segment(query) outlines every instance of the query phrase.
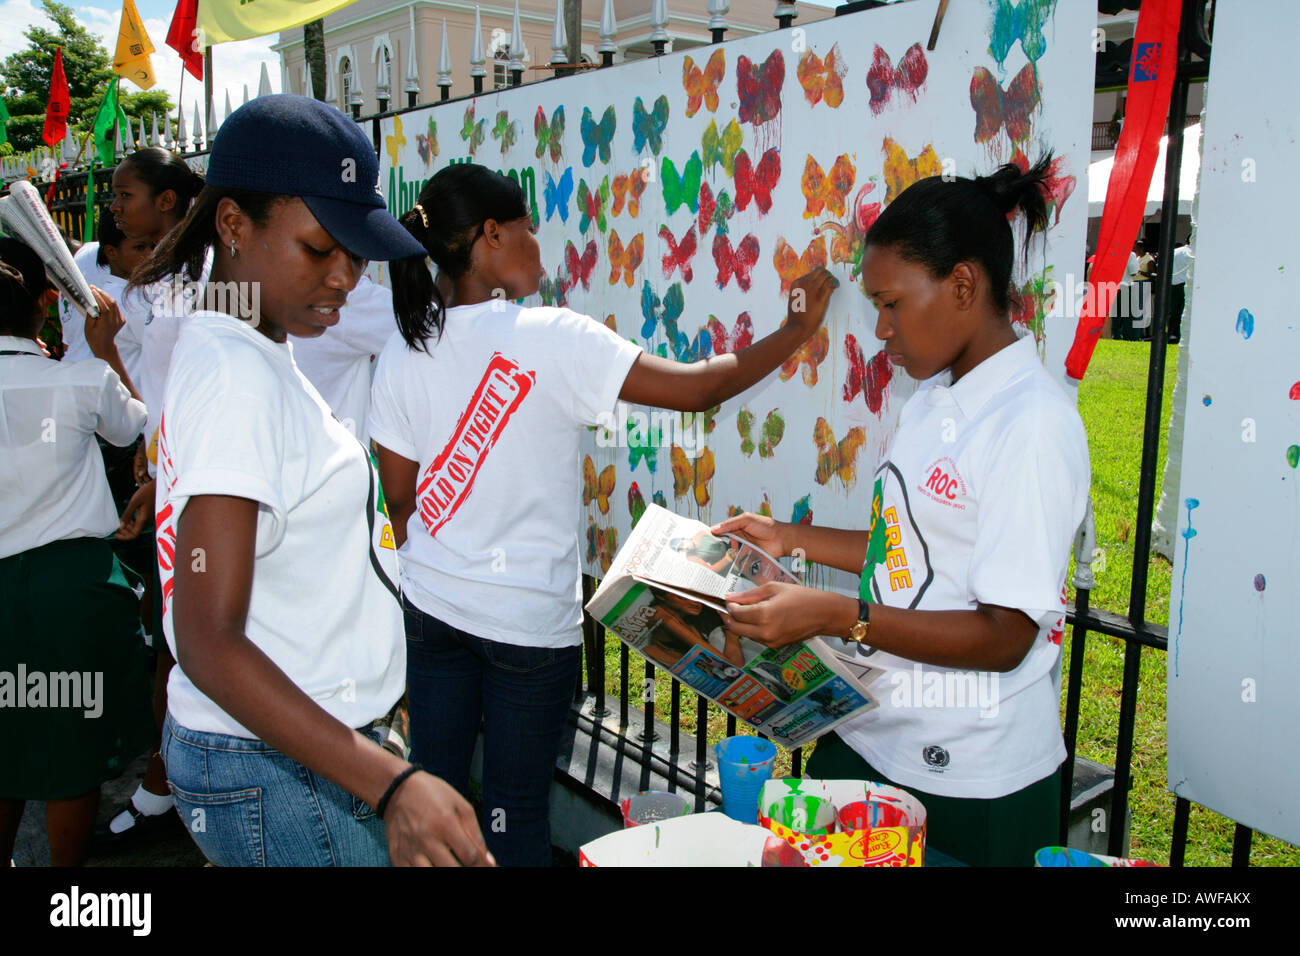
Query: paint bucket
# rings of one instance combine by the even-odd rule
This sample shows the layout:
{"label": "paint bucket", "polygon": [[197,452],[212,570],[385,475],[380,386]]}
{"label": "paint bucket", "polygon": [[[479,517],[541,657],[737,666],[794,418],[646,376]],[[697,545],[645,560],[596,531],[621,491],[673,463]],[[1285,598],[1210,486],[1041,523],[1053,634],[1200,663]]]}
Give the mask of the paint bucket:
{"label": "paint bucket", "polygon": [[868,830],[880,827],[906,826],[908,822],[907,813],[897,805],[870,800],[852,802],[839,810],[837,819],[841,832],[852,832],[860,830]]}
{"label": "paint bucket", "polygon": [[715,745],[723,802],[723,812],[729,817],[743,823],[755,823],[758,818],[758,798],[762,787],[771,776],[777,749],[772,742],[759,737],[736,736],[724,739]]}
{"label": "paint bucket", "polygon": [[690,810],[687,800],[680,794],[661,791],[642,791],[620,802],[625,829],[650,823],[656,823],[688,814]]}
{"label": "paint bucket", "polygon": [[769,802],[763,807],[762,816],[777,822],[795,832],[812,835],[826,835],[836,831],[837,810],[831,802],[820,797],[803,794],[791,794]]}

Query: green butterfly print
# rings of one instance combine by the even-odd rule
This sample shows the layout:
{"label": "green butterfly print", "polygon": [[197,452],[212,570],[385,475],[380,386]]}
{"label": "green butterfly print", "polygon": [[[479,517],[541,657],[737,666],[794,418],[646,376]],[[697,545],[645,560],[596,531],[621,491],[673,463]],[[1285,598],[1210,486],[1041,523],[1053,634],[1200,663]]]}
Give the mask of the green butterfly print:
{"label": "green butterfly print", "polygon": [[683,430],[694,428],[697,417],[702,423],[703,433],[708,436],[714,431],[715,425],[714,419],[720,408],[720,404],[698,413],[686,412],[682,413]]}
{"label": "green butterfly print", "polygon": [[537,138],[536,157],[541,160],[549,152],[552,162],[559,163],[562,158],[565,123],[565,108],[561,104],[554,111],[548,124],[543,108],[538,107],[534,122],[534,127]]}
{"label": "green butterfly print", "polygon": [[517,136],[517,124],[508,120],[508,111],[499,111],[491,135],[500,142],[501,155],[505,156],[508,151],[515,143]]}
{"label": "green butterfly print", "polygon": [[670,216],[679,206],[686,205],[693,214],[697,211],[703,166],[698,151],[694,151],[684,166],[682,174],[679,174],[675,165],[671,159],[664,157],[661,164],[661,182],[667,212]]}
{"label": "green butterfly print", "polygon": [[705,169],[711,170],[716,164],[721,164],[728,176],[733,177],[735,172],[734,166],[735,158],[743,144],[742,130],[734,117],[720,133],[715,120],[711,120],[702,137],[702,158]]}
{"label": "green butterfly print", "polygon": [[742,439],[741,450],[747,457],[752,455],[756,446],[761,458],[772,458],[776,447],[783,439],[785,424],[779,409],[774,409],[768,413],[761,427],[761,433],[757,447],[753,439],[753,426],[755,422],[755,416],[749,409],[742,407],[737,414],[737,428]]}
{"label": "green butterfly print", "polygon": [[647,468],[652,473],[656,472],[658,452],[662,437],[661,429],[653,424],[644,429],[649,434],[643,434],[643,430],[634,421],[628,421],[627,426],[629,455],[628,456],[630,470],[634,471],[640,461],[644,460]]}
{"label": "green butterfly print", "polygon": [[475,121],[475,110],[472,104],[465,110],[464,121],[460,135],[462,139],[468,143],[469,156],[473,157],[478,147],[483,143],[486,133],[486,119]]}
{"label": "green butterfly print", "polygon": [[580,231],[585,235],[593,221],[601,233],[605,232],[607,226],[606,209],[610,196],[609,179],[606,175],[596,190],[589,188],[585,179],[579,182],[577,193],[577,207],[581,214],[579,222]]}

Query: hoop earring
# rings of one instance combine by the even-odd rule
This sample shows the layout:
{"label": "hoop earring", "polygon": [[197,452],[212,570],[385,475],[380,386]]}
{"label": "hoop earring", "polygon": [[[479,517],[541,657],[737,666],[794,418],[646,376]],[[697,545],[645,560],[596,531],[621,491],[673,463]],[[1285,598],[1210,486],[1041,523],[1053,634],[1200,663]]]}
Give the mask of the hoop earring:
{"label": "hoop earring", "polygon": [[237,251],[236,246],[234,241],[232,239],[230,249],[230,254],[232,259],[237,257]]}

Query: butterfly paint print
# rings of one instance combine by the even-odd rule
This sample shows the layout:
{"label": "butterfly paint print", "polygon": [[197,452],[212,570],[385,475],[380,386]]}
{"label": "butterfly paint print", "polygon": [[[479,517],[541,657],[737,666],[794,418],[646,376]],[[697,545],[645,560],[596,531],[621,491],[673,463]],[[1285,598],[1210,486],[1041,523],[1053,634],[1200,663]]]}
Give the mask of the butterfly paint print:
{"label": "butterfly paint print", "polygon": [[686,117],[694,116],[703,104],[711,113],[716,112],[719,102],[718,88],[725,75],[725,54],[723,48],[718,48],[710,57],[704,69],[700,69],[689,55],[683,60],[683,86],[687,94]]}
{"label": "butterfly paint print", "polygon": [[573,168],[569,166],[561,176],[558,184],[548,170],[545,174],[544,199],[545,209],[545,220],[548,221],[558,212],[562,222],[567,222],[569,211],[569,202],[572,197],[574,188]]}
{"label": "butterfly paint print", "polygon": [[814,106],[819,102],[824,102],[828,107],[837,108],[843,101],[843,78],[848,70],[836,42],[822,59],[809,48],[801,55],[797,68],[797,77],[808,103]]}
{"label": "butterfly paint print", "polygon": [[[1075,190],[1077,184],[1076,177],[1069,175],[1062,175],[1066,156],[1057,156],[1050,164],[1042,184],[1047,194],[1047,210],[1049,217],[1054,217],[1054,224],[1059,224],[1062,207]],[[1018,147],[1011,160],[1023,173],[1029,170],[1029,160]]]}
{"label": "butterfly paint print", "polygon": [[616,175],[611,183],[612,202],[610,212],[613,217],[621,214],[625,206],[630,217],[637,217],[640,209],[640,201],[652,169],[639,168],[630,173]]}
{"label": "butterfly paint print", "polygon": [[586,234],[593,223],[602,234],[607,226],[605,211],[610,194],[608,177],[605,177],[596,189],[590,188],[585,180],[579,181],[577,193],[577,207],[580,213],[579,228],[581,233]]}
{"label": "butterfly paint print", "polygon": [[736,352],[752,344],[754,335],[752,320],[748,312],[741,312],[729,333],[720,320],[711,315],[707,325],[715,354],[727,354]]}
{"label": "butterfly paint print", "polygon": [[702,174],[702,164],[698,151],[694,151],[686,162],[680,175],[673,161],[667,157],[663,157],[661,165],[661,184],[667,212],[670,216],[679,206],[686,205],[694,215],[697,210]]}
{"label": "butterfly paint print", "polygon": [[395,168],[399,163],[401,149],[408,143],[403,131],[403,125],[400,116],[394,116],[394,133],[385,137],[385,148],[392,164]]}
{"label": "butterfly paint print", "polygon": [[766,214],[770,210],[772,202],[771,192],[778,182],[780,175],[780,156],[777,149],[773,148],[765,151],[756,168],[752,163],[746,151],[741,150],[735,161],[736,207],[740,210],[746,209],[752,199],[755,203],[760,214]]}
{"label": "butterfly paint print", "polygon": [[1058,286],[1052,279],[1054,267],[1049,265],[1041,274],[1031,276],[1024,285],[1013,286],[1014,295],[1011,300],[1011,320],[1014,325],[1025,329],[1034,335],[1036,342],[1041,343],[1043,339],[1045,318],[1050,314],[1055,306]]}
{"label": "butterfly paint print", "polygon": [[491,135],[500,142],[501,155],[504,157],[515,142],[517,137],[518,124],[509,120],[507,111],[499,111]]}
{"label": "butterfly paint print", "polygon": [[801,182],[801,187],[805,200],[804,218],[812,218],[826,212],[841,218],[846,214],[846,200],[855,180],[856,170],[848,154],[841,154],[832,165],[829,175],[824,172],[821,166],[811,155],[807,156]]}
{"label": "butterfly paint print", "polygon": [[628,490],[627,501],[629,513],[631,517],[631,525],[633,529],[647,509],[644,497],[636,482],[632,482]]}
{"label": "butterfly paint print", "polygon": [[778,409],[774,409],[768,413],[761,427],[759,439],[756,445],[753,436],[753,427],[756,420],[755,416],[748,408],[742,407],[737,414],[737,428],[742,439],[740,449],[746,457],[751,457],[757,448],[760,458],[767,459],[773,457],[776,447],[782,439],[785,431],[785,423]]}
{"label": "butterfly paint print", "polygon": [[739,56],[737,62],[737,88],[739,100],[739,121],[757,126],[776,120],[781,108],[781,92],[785,75],[785,66],[782,51],[775,48],[761,65],[755,65],[744,55]]}
{"label": "butterfly paint print", "polygon": [[674,496],[679,499],[691,494],[699,507],[703,507],[710,502],[710,485],[715,473],[714,455],[710,448],[705,447],[698,457],[691,460],[680,446],[673,444],[670,449],[670,461],[673,474]]}
{"label": "butterfly paint print", "polygon": [[558,164],[562,158],[565,123],[565,107],[559,104],[554,111],[549,122],[542,107],[538,107],[534,120],[534,129],[537,140],[535,156],[540,160],[549,153],[552,162]]}
{"label": "butterfly paint print", "polygon": [[733,275],[740,290],[747,291],[751,288],[751,272],[758,259],[760,251],[758,239],[752,234],[746,235],[737,246],[733,247],[727,235],[722,233],[715,233],[712,249],[712,253],[717,269],[717,284],[719,288],[725,289]]}
{"label": "butterfly paint print", "polygon": [[809,525],[813,524],[813,515],[810,500],[811,495],[806,495],[796,501],[792,509],[791,523]]}
{"label": "butterfly paint print", "polygon": [[989,0],[993,10],[993,20],[989,31],[990,41],[988,52],[998,64],[1000,70],[1005,70],[1005,62],[1014,44],[1019,41],[1025,55],[1030,62],[1035,64],[1045,51],[1046,43],[1042,28],[1048,18],[1054,15],[1056,0],[1022,0],[1017,4],[1009,0]]}
{"label": "butterfly paint print", "polygon": [[1010,140],[1015,143],[1025,143],[1031,134],[1031,116],[1041,103],[1035,68],[1032,64],[1026,64],[1012,79],[1005,90],[1001,89],[993,74],[984,67],[976,67],[970,83],[970,101],[976,116],[974,141],[983,144],[993,140],[1004,127]]}
{"label": "butterfly paint print", "polygon": [[914,158],[909,158],[905,150],[889,136],[883,140],[882,150],[885,155],[883,173],[886,184],[886,204],[890,203],[907,188],[919,180],[942,174],[942,165],[932,145],[928,145]]}
{"label": "butterfly paint print", "polygon": [[641,338],[648,343],[653,337],[658,326],[662,325],[670,341],[676,338],[679,334],[677,322],[684,310],[684,295],[681,283],[672,283],[661,302],[647,279],[643,284],[641,300],[641,309],[644,321],[641,330]]}
{"label": "butterfly paint print", "polygon": [[602,528],[598,526],[593,518],[589,518],[589,525],[587,531],[587,564],[594,566],[598,561],[603,573],[607,573],[618,550],[618,529],[614,527]]}
{"label": "butterfly paint print", "polygon": [[439,149],[437,137],[437,124],[431,117],[428,121],[427,135],[421,134],[416,135],[417,151],[426,168],[439,154]]}
{"label": "butterfly paint print", "polygon": [[554,278],[544,274],[539,283],[539,292],[543,305],[550,307],[567,307],[568,276],[561,269]]}
{"label": "butterfly paint print", "polygon": [[580,123],[580,132],[584,147],[582,161],[584,168],[592,166],[598,154],[603,163],[609,163],[611,159],[611,146],[617,125],[615,109],[612,105],[605,110],[599,123],[595,121],[590,108],[585,106]]}
{"label": "butterfly paint print", "polygon": [[675,239],[668,225],[662,225],[658,234],[661,241],[665,243],[668,250],[662,257],[662,266],[665,279],[671,279],[674,271],[680,270],[683,280],[688,283],[693,279],[693,272],[691,263],[698,247],[695,226],[690,226],[679,244]]}
{"label": "butterfly paint print", "polygon": [[783,381],[788,381],[802,369],[802,381],[810,387],[816,386],[818,379],[818,367],[828,354],[829,346],[829,333],[824,324],[782,364],[779,377]]}
{"label": "butterfly paint print", "polygon": [[602,514],[609,514],[610,498],[615,488],[616,476],[616,469],[614,465],[607,466],[598,475],[593,461],[590,455],[585,455],[583,463],[583,505],[587,506],[595,502]]}
{"label": "butterfly paint print", "polygon": [[590,289],[590,278],[598,259],[598,252],[596,242],[592,239],[587,245],[583,253],[579,255],[572,241],[566,243],[564,252],[565,266],[568,276],[568,291],[572,291],[580,281],[585,291]]}
{"label": "butterfly paint print", "polygon": [[784,238],[778,238],[776,249],[773,256],[773,264],[780,277],[781,282],[780,287],[783,294],[788,293],[793,282],[797,279],[816,268],[825,266],[827,262],[826,239],[819,236],[808,245],[802,254],[797,253]]}
{"label": "butterfly paint print", "polygon": [[465,109],[464,120],[460,135],[463,141],[467,142],[469,155],[472,159],[478,147],[481,146],[486,136],[486,119],[475,121],[475,109],[472,103]]}
{"label": "butterfly paint print", "polygon": [[729,194],[724,189],[716,200],[708,183],[704,182],[701,186],[699,199],[698,218],[699,235],[702,240],[712,225],[720,235],[728,233],[728,222],[736,210]]}
{"label": "butterfly paint print", "polygon": [[734,176],[734,161],[743,144],[743,134],[738,122],[734,118],[719,132],[716,120],[711,119],[702,136],[701,147],[702,162],[706,170],[712,171],[713,167],[720,164],[729,176]]}
{"label": "butterfly paint print", "polygon": [[849,371],[842,393],[845,402],[852,402],[860,392],[863,396],[869,410],[877,416],[881,413],[893,374],[893,367],[884,348],[879,350],[869,362],[864,361],[864,352],[853,334],[846,334],[844,350],[849,363]]}
{"label": "butterfly paint print", "polygon": [[641,265],[644,255],[644,239],[642,233],[637,233],[625,247],[619,237],[616,230],[611,230],[607,251],[611,268],[609,284],[616,285],[621,279],[629,289],[634,285],[636,271]]}
{"label": "butterfly paint print", "polygon": [[660,428],[652,424],[643,429],[633,419],[626,423],[629,471],[634,471],[643,460],[648,471],[653,474],[657,470],[658,452],[662,442],[662,432]]}
{"label": "butterfly paint print", "polygon": [[815,479],[819,485],[827,485],[833,477],[838,479],[846,491],[856,482],[857,459],[866,439],[865,429],[856,426],[850,429],[844,438],[837,442],[830,426],[825,419],[819,417],[814,428],[814,441],[818,449]]}
{"label": "butterfly paint print", "polygon": [[920,43],[915,43],[907,50],[895,69],[889,56],[879,45],[875,45],[872,63],[866,75],[866,83],[869,93],[869,107],[874,115],[880,115],[893,99],[895,90],[908,95],[914,103],[928,75],[928,63]]}
{"label": "butterfly paint print", "polygon": [[633,152],[640,153],[648,144],[655,157],[662,151],[662,140],[669,116],[669,103],[666,95],[661,95],[656,99],[652,109],[648,112],[641,97],[636,98],[633,108]]}

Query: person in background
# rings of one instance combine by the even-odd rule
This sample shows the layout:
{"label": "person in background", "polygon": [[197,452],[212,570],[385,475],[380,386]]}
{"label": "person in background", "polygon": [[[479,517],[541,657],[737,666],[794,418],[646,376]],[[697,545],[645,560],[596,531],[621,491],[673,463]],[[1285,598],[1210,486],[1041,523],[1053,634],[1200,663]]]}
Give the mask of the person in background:
{"label": "person in background", "polygon": [[[43,801],[52,865],[80,865],[85,858],[102,782],[116,776],[147,743],[152,731],[147,700],[148,676],[134,585],[140,580],[117,560],[106,539],[119,524],[94,436],[125,446],[139,435],[146,414],[113,341],[123,321],[112,299],[92,288],[100,315],[85,319],[84,337],[93,357],[81,362],[58,362],[45,356],[37,338],[45,307],[55,298],[38,255],[16,239],[0,239],[0,671],[12,677],[3,693],[5,755],[0,762],[0,859],[10,859],[26,800]],[[25,695],[21,705],[11,695]]]}
{"label": "person in background", "polygon": [[1181,342],[1181,328],[1186,299],[1186,285],[1194,257],[1189,241],[1174,248],[1172,268],[1170,305],[1168,321],[1167,340],[1171,345]]}
{"label": "person in background", "polygon": [[293,344],[295,362],[306,377],[315,386],[341,423],[369,449],[368,419],[373,361],[397,330],[391,292],[363,274],[342,308],[340,323],[316,338],[297,339]]}

